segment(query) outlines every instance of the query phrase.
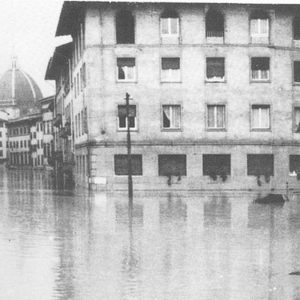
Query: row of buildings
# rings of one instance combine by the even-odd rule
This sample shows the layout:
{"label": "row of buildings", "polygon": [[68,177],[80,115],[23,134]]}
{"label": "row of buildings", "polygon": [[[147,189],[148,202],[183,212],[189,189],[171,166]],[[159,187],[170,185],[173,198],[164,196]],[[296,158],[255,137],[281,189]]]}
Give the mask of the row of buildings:
{"label": "row of buildings", "polygon": [[[82,184],[94,189],[127,189],[127,165],[126,130],[129,125],[131,132],[134,189],[173,189],[264,188],[285,188],[287,183],[291,186],[298,186],[296,175],[300,169],[300,5],[277,4],[258,4],[206,3],[201,1],[190,3],[134,2],[88,2],[66,1],[63,5],[55,36],[72,36],[72,42],[57,47],[48,65],[46,79],[56,81],[54,120],[58,126],[54,128],[54,145],[59,157],[59,163],[69,169],[78,184]],[[127,119],[124,97],[127,92],[131,96],[129,114]]]}

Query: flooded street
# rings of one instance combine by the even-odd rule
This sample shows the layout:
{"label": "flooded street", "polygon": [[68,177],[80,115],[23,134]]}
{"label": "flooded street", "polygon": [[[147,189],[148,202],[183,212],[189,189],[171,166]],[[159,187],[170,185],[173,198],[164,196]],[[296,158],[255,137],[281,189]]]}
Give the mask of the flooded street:
{"label": "flooded street", "polygon": [[290,201],[281,206],[261,205],[252,202],[258,196],[253,192],[195,193],[157,193],[135,194],[132,211],[128,210],[127,193],[106,194],[102,193],[89,193],[85,190],[61,191],[53,189],[53,180],[47,172],[36,173],[1,169],[0,234],[0,299],[189,299],[300,299],[300,276],[290,276],[289,272],[300,271],[300,195],[291,194]]}

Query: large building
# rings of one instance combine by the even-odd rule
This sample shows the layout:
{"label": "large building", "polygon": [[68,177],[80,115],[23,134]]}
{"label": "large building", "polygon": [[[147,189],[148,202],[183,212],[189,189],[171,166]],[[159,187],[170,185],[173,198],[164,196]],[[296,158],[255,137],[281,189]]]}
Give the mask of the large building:
{"label": "large building", "polygon": [[[73,169],[76,181],[101,189],[125,189],[127,181],[126,130],[130,125],[132,142],[134,185],[136,189],[179,189],[284,188],[288,182],[290,186],[299,186],[296,176],[300,165],[300,5],[233,4],[225,3],[158,3],[76,2],[66,1],[63,6],[55,36],[72,35],[72,43],[58,47],[48,66],[46,78],[56,80],[57,95],[56,104],[57,131],[63,133],[64,145],[56,139],[56,150],[61,152],[63,165],[65,157],[74,157],[75,165]],[[129,114],[127,119],[124,99],[126,91],[131,96]]]}

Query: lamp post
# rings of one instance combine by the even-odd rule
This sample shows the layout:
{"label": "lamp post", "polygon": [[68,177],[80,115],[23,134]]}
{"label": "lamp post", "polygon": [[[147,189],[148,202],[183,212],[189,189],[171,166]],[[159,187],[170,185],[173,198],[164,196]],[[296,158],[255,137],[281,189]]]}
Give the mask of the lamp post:
{"label": "lamp post", "polygon": [[129,104],[130,96],[127,92],[125,97],[126,103],[126,110],[127,130],[127,153],[128,173],[128,194],[130,207],[132,205],[133,195],[132,173],[132,169],[131,152],[131,140],[130,131],[129,114],[130,110],[129,109]]}

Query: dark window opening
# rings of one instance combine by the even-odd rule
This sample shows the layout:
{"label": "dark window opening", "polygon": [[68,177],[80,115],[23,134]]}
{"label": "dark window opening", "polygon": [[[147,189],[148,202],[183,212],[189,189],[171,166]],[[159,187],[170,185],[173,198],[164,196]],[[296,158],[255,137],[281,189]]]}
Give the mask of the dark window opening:
{"label": "dark window opening", "polygon": [[273,176],[274,174],[274,158],[273,154],[251,154],[247,155],[247,175],[254,176],[258,176],[262,175]]}
{"label": "dark window opening", "polygon": [[212,58],[207,58],[206,61],[206,79],[208,80],[212,80],[223,81],[225,77],[225,62],[224,58],[220,57],[214,57]]}
{"label": "dark window opening", "polygon": [[[128,175],[128,156],[126,155],[115,155],[114,158],[115,170],[115,174],[118,175]],[[131,157],[132,175],[141,175],[143,174],[142,167],[142,155],[133,154]]]}
{"label": "dark window opening", "polygon": [[291,173],[294,172],[298,173],[299,171],[300,173],[300,155],[290,155],[289,158],[289,169]]}
{"label": "dark window opening", "polygon": [[228,154],[204,154],[203,157],[203,176],[220,175],[230,175],[231,173],[231,156]]}
{"label": "dark window opening", "polygon": [[131,12],[126,10],[119,12],[116,17],[116,36],[117,44],[134,44],[135,42],[135,34],[134,17],[133,17]]}
{"label": "dark window opening", "polygon": [[159,155],[158,157],[159,171],[159,176],[186,176],[187,173],[186,168],[186,155],[183,155],[174,154],[170,155]]}
{"label": "dark window opening", "polygon": [[206,15],[206,37],[223,37],[224,35],[224,19],[223,15],[219,12],[215,10],[209,10]]}
{"label": "dark window opening", "polygon": [[294,82],[300,83],[300,61],[294,61]]}
{"label": "dark window opening", "polygon": [[252,79],[255,80],[267,80],[269,79],[270,63],[270,58],[266,57],[255,57],[251,58],[251,63]]}
{"label": "dark window opening", "polygon": [[298,17],[297,15],[294,19],[293,24],[293,34],[294,40],[300,40],[300,15]]}
{"label": "dark window opening", "polygon": [[[119,105],[118,108],[118,125],[119,129],[127,129],[127,113],[126,106],[124,105]],[[136,128],[136,106],[134,105],[130,105],[129,108],[129,127],[132,128]]]}
{"label": "dark window opening", "polygon": [[252,12],[251,15],[251,20],[260,19],[268,19],[269,17],[267,13],[268,12],[266,12],[262,10],[256,10]]}
{"label": "dark window opening", "polygon": [[118,79],[119,80],[127,80],[131,81],[135,79],[135,58],[117,58]]}

